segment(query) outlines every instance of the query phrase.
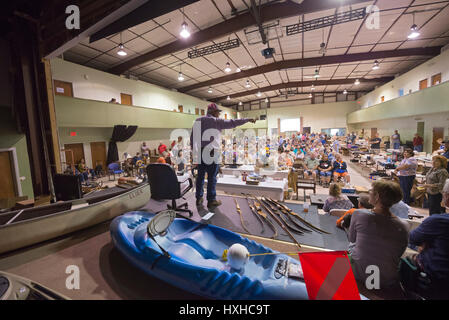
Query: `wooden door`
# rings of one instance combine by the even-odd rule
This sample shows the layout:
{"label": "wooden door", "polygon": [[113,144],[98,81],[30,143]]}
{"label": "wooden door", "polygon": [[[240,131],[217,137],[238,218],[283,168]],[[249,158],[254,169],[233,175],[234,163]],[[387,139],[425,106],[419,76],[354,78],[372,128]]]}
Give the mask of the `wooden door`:
{"label": "wooden door", "polygon": [[132,95],[122,93],[120,94],[121,100],[121,104],[124,105],[128,105],[132,106],[133,105],[132,102]]}
{"label": "wooden door", "polygon": [[371,139],[375,138],[377,132],[377,128],[371,128]]}
{"label": "wooden door", "polygon": [[195,115],[199,115],[200,113],[199,108],[195,108]]}
{"label": "wooden door", "polygon": [[178,105],[178,111],[181,113],[183,113],[183,106],[182,105]]}
{"label": "wooden door", "polygon": [[2,177],[2,183],[0,183],[0,199],[14,198],[18,196],[16,192],[16,187],[14,177],[15,177],[14,172],[14,168],[11,156],[11,153],[7,151],[2,151],[4,152],[0,152],[0,170]]}
{"label": "wooden door", "polygon": [[417,133],[418,133],[420,137],[424,138],[424,122],[418,122],[417,125]]}
{"label": "wooden door", "polygon": [[419,90],[423,90],[423,89],[427,88],[427,86],[428,80],[426,79],[422,80],[419,82]]}
{"label": "wooden door", "polygon": [[444,139],[444,128],[442,127],[435,127],[437,128],[433,128],[432,149],[432,151],[438,150],[440,146],[437,142],[436,140],[440,138],[443,139]]}
{"label": "wooden door", "polygon": [[227,118],[227,114],[224,114],[225,118],[226,120]]}
{"label": "wooden door", "polygon": [[[82,143],[78,143],[76,144],[66,144],[64,145],[66,161],[67,164],[75,164],[75,165],[79,163],[81,159],[85,159],[84,152],[83,144]],[[73,160],[72,157],[72,151],[73,153]]]}
{"label": "wooden door", "polygon": [[72,83],[58,80],[54,80],[54,85],[55,95],[61,95],[71,97],[73,97],[73,87]]}
{"label": "wooden door", "polygon": [[441,73],[437,74],[433,76],[432,76],[431,80],[431,84],[432,86],[437,85],[441,83]]}
{"label": "wooden door", "polygon": [[106,168],[106,143],[104,142],[92,142],[90,143],[91,147],[92,167],[95,169],[96,166],[100,164],[102,166],[103,170]]}
{"label": "wooden door", "polygon": [[204,109],[201,109],[201,115],[205,115],[205,113]]}

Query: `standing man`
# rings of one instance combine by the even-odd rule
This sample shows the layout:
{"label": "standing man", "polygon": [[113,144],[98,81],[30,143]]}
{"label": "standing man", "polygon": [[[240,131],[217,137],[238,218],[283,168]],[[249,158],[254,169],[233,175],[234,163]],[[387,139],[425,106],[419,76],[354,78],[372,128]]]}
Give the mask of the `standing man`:
{"label": "standing man", "polygon": [[423,138],[417,133],[415,133],[413,141],[414,151],[421,152],[423,152]]}
{"label": "standing man", "polygon": [[393,144],[393,149],[399,149],[400,147],[400,142],[401,144],[400,137],[400,133],[399,135],[398,130],[395,130],[395,133],[391,136],[392,146]]}
{"label": "standing man", "polygon": [[231,129],[249,122],[255,123],[256,119],[229,119],[231,120],[220,119],[219,116],[221,111],[216,104],[213,103],[208,106],[207,115],[196,119],[192,129],[192,133],[190,138],[193,154],[193,163],[198,165],[198,175],[196,181],[196,201],[197,207],[203,203],[203,197],[204,191],[203,189],[205,176],[206,172],[208,176],[207,191],[208,210],[221,205],[221,201],[216,200],[216,189],[217,175],[219,168],[219,164],[218,160],[221,153],[220,148],[221,139],[220,134],[221,130],[226,129]]}
{"label": "standing man", "polygon": [[167,150],[167,146],[160,141],[160,143],[158,147],[158,149],[159,155],[165,158],[169,155],[169,154]]}
{"label": "standing man", "polygon": [[394,171],[399,177],[400,187],[403,193],[403,202],[409,205],[411,201],[410,193],[413,186],[413,183],[416,177],[416,171],[418,166],[417,161],[414,157],[414,152],[410,149],[406,149],[404,152],[404,158],[399,165]]}
{"label": "standing man", "polygon": [[146,142],[143,142],[141,148],[141,152],[143,157],[147,157],[148,159],[150,151],[148,145],[147,147]]}
{"label": "standing man", "polygon": [[379,136],[379,133],[376,133],[374,138],[373,138],[370,140],[371,148],[372,149],[376,152],[376,154],[379,152],[380,148],[380,144],[382,140]]}

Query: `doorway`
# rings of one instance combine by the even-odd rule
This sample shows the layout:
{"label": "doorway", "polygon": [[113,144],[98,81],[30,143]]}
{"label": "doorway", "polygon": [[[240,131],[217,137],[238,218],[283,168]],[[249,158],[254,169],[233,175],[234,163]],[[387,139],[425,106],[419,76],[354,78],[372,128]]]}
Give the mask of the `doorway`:
{"label": "doorway", "polygon": [[441,83],[441,73],[437,74],[431,77],[431,85],[433,86],[437,85]]}
{"label": "doorway", "polygon": [[[79,163],[81,159],[85,159],[84,152],[83,144],[82,143],[78,143],[76,144],[65,144],[64,146],[65,152],[66,164],[75,164],[75,165]],[[73,155],[73,160],[72,157],[72,153]]]}
{"label": "doorway", "polygon": [[433,128],[432,148],[432,151],[437,150],[438,150],[440,146],[437,142],[438,139],[444,139],[444,128],[442,127],[435,127],[437,128]]}
{"label": "doorway", "polygon": [[121,104],[123,105],[127,105],[131,106],[133,105],[132,100],[132,95],[121,93],[120,96],[121,100]]}
{"label": "doorway", "polygon": [[54,80],[54,85],[55,95],[60,95],[64,96],[73,97],[73,87],[72,83],[58,80]]}
{"label": "doorway", "polygon": [[0,185],[0,199],[14,198],[18,195],[16,191],[16,186],[13,161],[11,156],[11,152],[7,151],[0,151],[0,171],[2,174],[2,182]]}
{"label": "doorway", "polygon": [[91,148],[92,166],[94,170],[97,165],[102,165],[103,171],[106,167],[106,143],[104,142],[91,142],[90,144]]}

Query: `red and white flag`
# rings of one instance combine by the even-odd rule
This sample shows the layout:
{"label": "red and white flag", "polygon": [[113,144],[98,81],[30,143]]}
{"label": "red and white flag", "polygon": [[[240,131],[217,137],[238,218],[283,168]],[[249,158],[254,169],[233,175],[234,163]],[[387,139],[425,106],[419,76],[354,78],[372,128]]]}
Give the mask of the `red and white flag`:
{"label": "red and white flag", "polygon": [[305,282],[310,300],[360,300],[360,297],[356,281],[352,271],[349,259],[347,255],[346,251],[335,251],[331,252],[321,252],[299,253],[299,257],[302,267]]}

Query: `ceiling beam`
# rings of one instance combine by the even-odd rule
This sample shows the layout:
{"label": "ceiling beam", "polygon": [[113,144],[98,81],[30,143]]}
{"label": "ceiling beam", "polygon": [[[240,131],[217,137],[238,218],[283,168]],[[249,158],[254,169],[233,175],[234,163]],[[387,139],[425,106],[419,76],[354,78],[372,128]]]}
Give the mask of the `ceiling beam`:
{"label": "ceiling beam", "polygon": [[[257,94],[259,92],[265,92],[297,87],[297,88],[301,87],[322,86],[354,84],[356,78],[350,79],[344,79],[322,80],[301,81],[295,82],[282,83],[265,87],[245,91],[229,95],[231,99]],[[390,81],[394,79],[394,77],[381,77],[379,78],[371,78],[373,79],[360,78],[359,80],[361,84],[366,83],[385,83]],[[227,98],[227,96],[222,96],[207,100],[214,102],[218,102]]]}
{"label": "ceiling beam", "polygon": [[[237,16],[192,34],[188,39],[179,39],[157,49],[129,60],[109,69],[108,72],[115,74],[121,74],[134,67],[144,63],[172,53],[184,50],[201,44],[239,31],[256,24],[256,22],[250,10]],[[260,23],[308,13],[322,11],[335,8],[339,6],[338,2],[326,0],[304,0],[301,4],[297,4],[290,1],[278,3],[278,2],[260,6]],[[366,0],[345,0],[343,5],[371,2]]]}
{"label": "ceiling beam", "polygon": [[435,56],[440,54],[442,46],[437,47],[417,48],[383,51],[378,51],[366,53],[360,53],[331,56],[323,56],[312,58],[299,59],[279,61],[272,63],[227,75],[202,82],[177,89],[180,92],[187,92],[196,89],[236,80],[274,71],[302,67],[306,67],[355,62],[370,60],[410,56]]}
{"label": "ceiling beam", "polygon": [[149,1],[145,3],[131,12],[90,36],[90,43],[97,41],[101,39],[120,32],[124,30],[140,24],[142,23],[176,10],[196,2],[200,0],[165,0],[163,1]]}

